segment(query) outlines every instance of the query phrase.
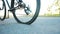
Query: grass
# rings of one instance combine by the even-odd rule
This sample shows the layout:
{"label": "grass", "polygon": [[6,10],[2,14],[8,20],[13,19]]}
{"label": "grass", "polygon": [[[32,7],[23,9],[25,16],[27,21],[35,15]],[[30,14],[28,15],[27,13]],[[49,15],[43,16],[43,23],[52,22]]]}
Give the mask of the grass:
{"label": "grass", "polygon": [[[50,14],[43,14],[45,15],[40,15],[37,17],[60,17],[60,15],[58,14],[52,14],[54,15]],[[33,15],[23,15],[21,16],[17,16],[20,17],[33,17]],[[9,14],[9,18],[14,18],[12,17],[14,16],[10,15]],[[8,16],[6,17],[7,19],[8,17]],[[0,17],[2,17],[1,15]]]}
{"label": "grass", "polygon": [[58,14],[45,14],[41,16],[52,17],[60,17],[60,15]]}

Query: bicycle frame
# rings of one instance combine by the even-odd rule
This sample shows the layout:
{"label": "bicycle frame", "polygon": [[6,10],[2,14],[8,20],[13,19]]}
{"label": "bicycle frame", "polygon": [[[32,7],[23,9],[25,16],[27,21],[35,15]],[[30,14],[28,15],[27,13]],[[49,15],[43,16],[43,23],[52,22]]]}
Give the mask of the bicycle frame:
{"label": "bicycle frame", "polygon": [[6,1],[8,6],[11,10],[11,6],[9,4],[7,0]]}
{"label": "bicycle frame", "polygon": [[[27,11],[30,11],[30,8],[28,6],[26,6],[26,4],[24,2],[22,2],[22,0],[19,0],[19,1],[18,0],[10,0],[11,1],[11,3],[8,2],[8,0],[2,0],[4,5],[3,6],[4,6],[4,9],[5,11],[4,12],[3,18],[0,18],[1,20],[4,20],[6,18],[6,3],[9,9],[8,9],[8,14],[10,10],[12,13],[15,19],[19,23],[21,23],[21,24],[28,24],[29,25],[32,24],[36,19],[38,17],[39,11],[40,10],[40,0],[36,0],[36,4],[37,6],[36,6],[36,10],[35,13],[29,21],[26,21],[26,22],[22,21],[18,18],[18,16],[17,16],[16,11],[17,9],[23,8],[27,16]],[[19,6],[15,7],[15,1],[17,1],[17,5]],[[20,13],[20,11],[19,12]],[[22,4],[23,3],[23,4]],[[28,15],[29,15],[29,14]]]}
{"label": "bicycle frame", "polygon": [[[11,3],[14,3],[14,0],[11,0],[11,3],[10,3],[11,5],[9,5],[9,2],[6,0],[8,8],[9,7],[10,10],[12,8],[12,4]],[[22,0],[19,0],[20,1],[16,0],[17,2],[22,2]],[[4,0],[1,0],[5,2]],[[12,2],[13,1],[13,2]]]}

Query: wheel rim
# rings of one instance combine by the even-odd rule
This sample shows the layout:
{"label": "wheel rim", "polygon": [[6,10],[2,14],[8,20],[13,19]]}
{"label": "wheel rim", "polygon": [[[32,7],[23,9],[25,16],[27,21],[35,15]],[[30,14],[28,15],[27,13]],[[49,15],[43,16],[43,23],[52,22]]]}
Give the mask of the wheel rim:
{"label": "wheel rim", "polygon": [[[1,3],[0,3],[0,8],[3,10],[0,10],[0,18],[1,20],[4,20],[6,16],[6,8],[4,4],[4,7],[3,7],[3,1],[0,1]],[[2,8],[3,7],[3,8]]]}
{"label": "wheel rim", "polygon": [[[36,6],[35,7],[37,9],[35,10],[36,12],[34,14],[33,17],[31,15],[33,14],[30,15],[28,15],[31,16],[31,17],[25,16],[25,19],[23,17],[24,17],[24,16],[23,17],[20,17],[18,18],[17,14],[16,14],[16,11],[15,11],[15,14],[14,16],[17,21],[21,23],[28,23],[29,22],[31,23],[34,22],[35,19],[36,19],[39,13],[39,10],[40,10],[40,0],[37,0],[35,2],[38,2],[35,4]],[[28,19],[28,18],[31,18],[31,19]],[[37,6],[38,4],[39,6]],[[34,9],[34,8],[31,8]],[[32,6],[33,4],[31,6]],[[23,20],[25,20],[23,21]],[[32,0],[31,0],[32,1]],[[33,13],[33,12],[32,13]],[[16,16],[17,16],[17,17]],[[32,17],[32,18],[31,17]],[[20,18],[20,19],[19,18]],[[22,19],[23,18],[23,19]],[[26,18],[27,18],[27,19]],[[21,20],[22,20],[22,21]],[[27,21],[26,21],[27,20]]]}

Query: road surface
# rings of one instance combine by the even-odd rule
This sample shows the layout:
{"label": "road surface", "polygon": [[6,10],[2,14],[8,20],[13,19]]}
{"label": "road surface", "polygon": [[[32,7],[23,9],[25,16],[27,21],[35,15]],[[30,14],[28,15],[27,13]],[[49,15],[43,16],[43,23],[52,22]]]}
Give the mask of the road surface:
{"label": "road surface", "polygon": [[4,21],[0,21],[0,34],[60,34],[60,17],[38,17],[36,21],[32,24],[30,25],[20,24],[16,22],[14,18],[5,19]]}

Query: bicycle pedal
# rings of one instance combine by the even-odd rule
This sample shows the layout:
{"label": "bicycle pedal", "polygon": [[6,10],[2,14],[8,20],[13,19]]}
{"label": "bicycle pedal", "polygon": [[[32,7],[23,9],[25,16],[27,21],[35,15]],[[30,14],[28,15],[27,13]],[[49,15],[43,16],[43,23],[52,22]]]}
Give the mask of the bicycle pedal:
{"label": "bicycle pedal", "polygon": [[26,11],[25,9],[25,12],[28,16],[31,12],[27,10]]}
{"label": "bicycle pedal", "polygon": [[26,8],[25,11],[26,14],[28,15],[32,12]]}

